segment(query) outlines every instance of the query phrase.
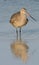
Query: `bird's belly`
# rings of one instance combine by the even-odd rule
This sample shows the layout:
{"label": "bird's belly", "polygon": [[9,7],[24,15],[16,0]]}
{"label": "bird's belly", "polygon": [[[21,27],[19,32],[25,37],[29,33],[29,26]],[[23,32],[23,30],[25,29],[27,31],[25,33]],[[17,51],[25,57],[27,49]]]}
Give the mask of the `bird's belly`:
{"label": "bird's belly", "polygon": [[21,27],[27,24],[28,20],[26,18],[25,22],[24,20],[20,21],[15,21],[12,25],[15,27]]}
{"label": "bird's belly", "polygon": [[24,24],[24,22],[17,22],[12,24],[16,27],[22,27]]}

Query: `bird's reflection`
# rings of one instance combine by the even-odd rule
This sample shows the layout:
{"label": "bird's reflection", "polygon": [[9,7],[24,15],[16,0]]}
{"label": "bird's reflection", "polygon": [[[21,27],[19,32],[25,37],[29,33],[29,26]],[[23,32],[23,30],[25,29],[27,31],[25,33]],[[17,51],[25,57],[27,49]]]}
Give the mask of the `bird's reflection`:
{"label": "bird's reflection", "polygon": [[14,41],[10,46],[12,53],[13,54],[14,52],[15,56],[19,57],[24,61],[26,61],[28,58],[28,51],[29,47],[28,46],[25,42],[17,40],[18,41]]}

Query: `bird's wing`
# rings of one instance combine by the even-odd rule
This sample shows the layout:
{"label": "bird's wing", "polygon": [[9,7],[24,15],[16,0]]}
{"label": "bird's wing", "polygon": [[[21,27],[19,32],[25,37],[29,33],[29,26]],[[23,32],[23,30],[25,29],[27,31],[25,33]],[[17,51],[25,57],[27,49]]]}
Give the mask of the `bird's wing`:
{"label": "bird's wing", "polygon": [[20,14],[20,12],[16,12],[18,13],[14,13],[11,17],[10,22],[12,21],[13,23],[16,19],[17,21],[19,17],[18,17]]}

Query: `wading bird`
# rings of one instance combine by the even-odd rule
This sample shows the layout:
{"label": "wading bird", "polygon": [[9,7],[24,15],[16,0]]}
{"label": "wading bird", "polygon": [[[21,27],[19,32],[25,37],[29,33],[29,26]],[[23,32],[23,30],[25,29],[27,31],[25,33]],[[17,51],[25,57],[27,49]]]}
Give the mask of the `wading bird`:
{"label": "wading bird", "polygon": [[22,8],[21,10],[13,14],[10,19],[10,23],[16,28],[17,38],[18,40],[18,32],[17,28],[19,28],[19,33],[20,31],[19,35],[20,33],[19,37],[20,35],[20,41],[21,39],[21,27],[27,24],[28,22],[28,18],[26,17],[30,16],[34,21],[36,21],[27,11],[25,8]]}

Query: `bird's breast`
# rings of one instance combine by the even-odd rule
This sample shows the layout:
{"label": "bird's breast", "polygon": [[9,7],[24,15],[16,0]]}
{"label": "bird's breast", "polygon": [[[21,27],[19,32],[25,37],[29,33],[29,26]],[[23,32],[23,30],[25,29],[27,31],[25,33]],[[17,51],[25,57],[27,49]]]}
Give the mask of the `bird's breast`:
{"label": "bird's breast", "polygon": [[19,19],[15,19],[12,25],[15,27],[21,27],[27,24],[27,20],[26,17],[20,17]]}

